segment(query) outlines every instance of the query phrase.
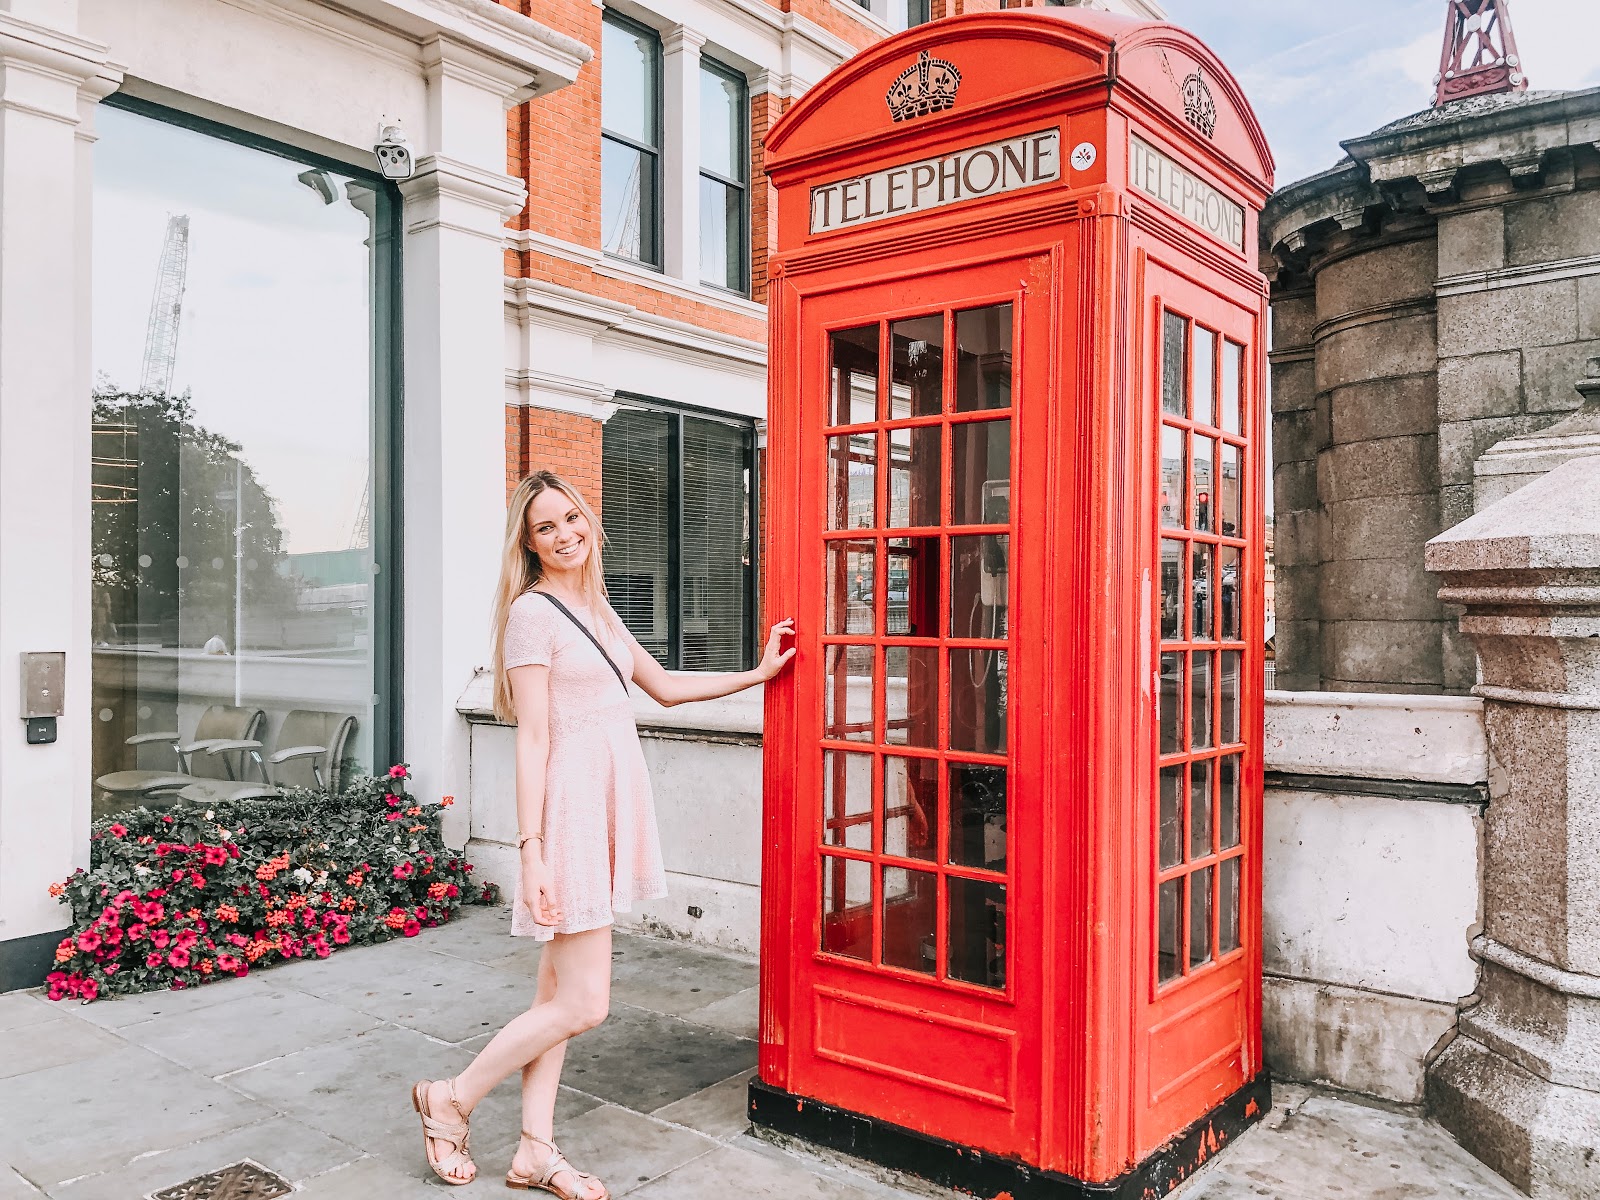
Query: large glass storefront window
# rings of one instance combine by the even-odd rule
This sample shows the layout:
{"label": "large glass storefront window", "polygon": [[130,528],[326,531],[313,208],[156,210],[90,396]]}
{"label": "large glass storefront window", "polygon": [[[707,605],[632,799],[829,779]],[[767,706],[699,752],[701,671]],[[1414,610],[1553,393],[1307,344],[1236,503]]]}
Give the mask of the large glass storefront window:
{"label": "large glass storefront window", "polygon": [[160,110],[107,105],[100,114],[95,156],[93,288],[93,669],[95,813],[164,802],[199,779],[213,795],[248,786],[322,785],[395,754],[390,538],[397,209],[392,187],[373,177],[172,120]]}

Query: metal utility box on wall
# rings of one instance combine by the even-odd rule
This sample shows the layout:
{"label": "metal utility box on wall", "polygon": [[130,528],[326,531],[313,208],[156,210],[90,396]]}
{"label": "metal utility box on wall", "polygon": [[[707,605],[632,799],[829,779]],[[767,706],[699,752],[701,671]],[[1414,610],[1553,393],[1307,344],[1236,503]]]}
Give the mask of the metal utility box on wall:
{"label": "metal utility box on wall", "polygon": [[1261,1049],[1262,391],[1266,285],[1251,253],[1273,166],[1259,126],[1232,77],[1203,45],[1181,29],[1073,9],[982,14],[932,22],[863,51],[801,99],[768,135],[766,167],[778,191],[778,248],[770,260],[769,546],[766,612],[798,618],[797,668],[767,687],[761,1053],[750,1096],[753,1121],[984,1194],[1155,1196],[1169,1190],[1268,1104]]}

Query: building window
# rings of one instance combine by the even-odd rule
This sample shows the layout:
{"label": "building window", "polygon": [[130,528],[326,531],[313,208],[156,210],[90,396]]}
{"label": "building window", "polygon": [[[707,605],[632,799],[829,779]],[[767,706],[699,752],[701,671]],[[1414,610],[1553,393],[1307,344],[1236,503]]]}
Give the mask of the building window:
{"label": "building window", "polygon": [[[858,6],[868,11],[895,31],[900,31],[927,23],[932,19],[931,0],[855,0]],[[1009,0],[1002,0],[1002,7],[1006,7]]]}
{"label": "building window", "polygon": [[[114,97],[99,113],[93,189],[92,642],[94,813],[167,800],[192,779],[303,786],[337,782],[348,765],[369,771],[398,757],[398,619],[394,608],[397,534],[389,512],[397,453],[398,193],[375,175],[135,101]],[[273,752],[302,745],[323,749],[274,761]],[[192,744],[219,737],[235,744],[225,751]]]}
{"label": "building window", "polygon": [[755,602],[753,552],[754,425],[749,421],[692,414],[633,399],[621,399],[622,407],[604,424],[602,470],[602,520],[606,536],[605,577],[611,603],[640,644],[669,670],[742,671],[753,664]]}
{"label": "building window", "polygon": [[748,89],[744,76],[703,57],[700,66],[701,105],[700,170],[700,277],[703,283],[741,293],[748,292],[748,182],[749,174]]}
{"label": "building window", "polygon": [[659,268],[661,264],[661,160],[662,60],[660,40],[654,32],[607,10],[603,18],[602,53],[602,246],[604,252]]}

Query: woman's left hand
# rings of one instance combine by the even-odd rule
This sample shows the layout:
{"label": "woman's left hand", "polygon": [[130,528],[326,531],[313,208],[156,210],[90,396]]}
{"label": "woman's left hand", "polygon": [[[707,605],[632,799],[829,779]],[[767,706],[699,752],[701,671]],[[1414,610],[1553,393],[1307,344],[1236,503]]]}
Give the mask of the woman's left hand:
{"label": "woman's left hand", "polygon": [[786,666],[796,653],[795,647],[791,645],[788,649],[780,649],[782,640],[786,636],[794,636],[794,619],[785,619],[774,623],[770,630],[761,662],[757,665],[756,672],[763,681],[772,679]]}

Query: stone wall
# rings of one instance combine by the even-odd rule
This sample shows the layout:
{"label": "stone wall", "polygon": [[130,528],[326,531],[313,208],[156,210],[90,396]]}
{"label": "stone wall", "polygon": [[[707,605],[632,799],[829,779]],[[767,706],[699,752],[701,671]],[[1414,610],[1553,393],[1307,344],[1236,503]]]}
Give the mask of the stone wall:
{"label": "stone wall", "polygon": [[1273,280],[1272,394],[1277,573],[1277,687],[1290,690],[1461,693],[1475,682],[1475,661],[1423,568],[1423,545],[1473,512],[1473,463],[1491,444],[1549,425],[1581,402],[1573,386],[1600,345],[1600,155],[1593,145],[1600,120],[1600,90],[1477,98],[1420,114],[1345,144],[1351,156],[1335,168],[1279,191],[1262,217],[1263,261]]}

